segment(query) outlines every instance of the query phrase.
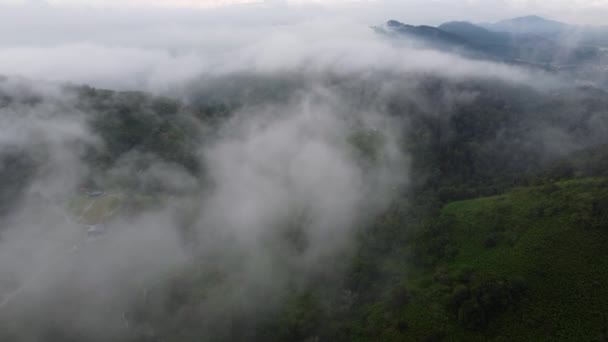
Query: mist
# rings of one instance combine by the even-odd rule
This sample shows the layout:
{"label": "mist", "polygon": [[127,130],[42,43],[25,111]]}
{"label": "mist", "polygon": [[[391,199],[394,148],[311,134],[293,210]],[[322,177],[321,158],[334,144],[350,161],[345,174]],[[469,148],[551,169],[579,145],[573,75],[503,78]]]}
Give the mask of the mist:
{"label": "mist", "polygon": [[[95,132],[95,120],[106,120],[72,88],[44,82],[41,88],[31,81],[9,77],[3,81],[3,90],[10,103],[3,108],[3,153],[9,161],[14,148],[28,163],[30,173],[8,201],[12,204],[3,220],[0,271],[3,282],[2,313],[3,331],[9,339],[38,340],[59,337],[93,340],[124,339],[142,333],[132,314],[133,307],[150,305],[146,297],[164,298],[164,287],[175,279],[175,274],[194,268],[211,279],[207,272],[219,272],[224,282],[210,285],[207,291],[223,293],[197,303],[197,311],[208,319],[200,323],[206,336],[226,334],[218,326],[227,311],[240,315],[254,312],[262,302],[271,313],[289,289],[303,287],[317,279],[338,279],[352,248],[357,231],[389,204],[407,182],[407,158],[400,149],[400,125],[375,108],[358,108],[314,76],[281,102],[243,103],[232,119],[213,129],[213,137],[195,137],[191,146],[205,171],[201,174],[143,151],[124,152],[113,164],[103,166],[85,161],[107,150],[111,141]],[[244,55],[260,66],[255,74],[270,75],[300,69],[301,57],[283,66],[261,56],[261,62],[248,51]],[[245,72],[229,64],[220,72],[214,72],[216,81]],[[99,226],[109,232],[100,240],[89,237],[86,229]],[[101,215],[94,213],[102,201],[123,203]],[[181,114],[197,125],[198,134],[210,130],[190,113]],[[191,94],[184,91],[199,81],[182,82],[178,94],[187,99]],[[86,193],[100,189],[105,193],[100,200]],[[318,67],[324,70],[331,68],[320,63]],[[8,165],[2,171],[15,172]]]}
{"label": "mist", "polygon": [[[444,143],[456,135],[448,126],[460,112],[474,112],[477,104],[498,103],[501,110],[512,107],[519,116],[480,143],[484,161],[498,159],[518,171],[540,160],[547,163],[604,141],[606,112],[555,112],[562,121],[585,117],[588,131],[569,131],[563,123],[547,126],[547,116],[536,114],[537,105],[560,97],[559,93],[574,86],[569,79],[544,70],[466,58],[404,41],[396,42],[371,30],[384,10],[369,16],[336,15],[333,10],[310,5],[297,11],[269,3],[191,12],[172,8],[165,20],[157,9],[130,10],[30,5],[9,10],[38,23],[28,30],[16,18],[0,23],[5,37],[0,50],[0,98],[0,168],[2,191],[0,242],[0,338],[9,341],[111,341],[156,340],[170,335],[179,340],[250,340],[255,338],[254,327],[279,314],[290,293],[323,287],[322,295],[340,293],[362,235],[395,206],[409,204],[413,195],[441,168],[420,162],[418,142]],[[492,149],[503,144],[534,160],[514,162]],[[508,98],[539,97],[523,105],[506,103]],[[507,90],[484,93],[490,85]],[[573,108],[584,100],[572,98]],[[361,13],[355,4],[348,11]],[[181,332],[182,323],[193,329]]]}

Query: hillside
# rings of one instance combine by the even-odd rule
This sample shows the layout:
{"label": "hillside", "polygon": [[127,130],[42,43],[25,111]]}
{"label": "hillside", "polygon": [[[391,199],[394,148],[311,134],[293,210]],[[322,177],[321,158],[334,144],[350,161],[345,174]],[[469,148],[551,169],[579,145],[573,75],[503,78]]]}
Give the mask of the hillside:
{"label": "hillside", "polygon": [[568,25],[550,21],[537,17],[525,17],[493,24],[478,25],[468,22],[457,21],[445,23],[437,27],[407,25],[396,21],[390,21],[384,26],[386,31],[394,36],[413,39],[426,43],[427,47],[460,54],[468,57],[492,60],[498,60],[504,62],[558,70],[564,66],[573,67],[582,67],[590,63],[595,63],[604,55],[598,47],[586,45],[581,39],[567,39],[561,36],[566,34]]}
{"label": "hillside", "polygon": [[503,20],[495,23],[487,23],[478,25],[495,32],[507,32],[513,34],[533,35],[540,36],[557,41],[566,42],[583,46],[593,46],[604,47],[608,46],[608,28],[604,26],[587,26],[573,25],[533,15]]}
{"label": "hillside", "polygon": [[[342,321],[341,331],[350,331],[350,336],[344,340],[423,341],[505,341],[534,340],[569,341],[573,340],[602,341],[606,338],[606,317],[604,309],[608,306],[608,290],[603,284],[608,277],[608,264],[601,256],[608,240],[608,178],[587,178],[516,189],[498,196],[448,203],[441,210],[437,218],[427,222],[412,234],[401,253],[394,255],[384,271],[393,274],[390,284],[377,299],[356,306],[353,313]],[[319,309],[313,313],[294,312],[285,315],[305,321],[288,320],[286,324],[315,324],[305,317],[316,317]],[[316,323],[322,340],[329,339],[334,324]],[[310,303],[305,307],[298,306],[292,310],[311,310]]]}
{"label": "hillside", "polygon": [[564,23],[534,15],[533,15],[504,20],[503,20],[493,24],[486,24],[482,26],[497,32],[507,32],[519,34],[534,34],[544,36],[550,36],[556,38],[558,37],[566,31],[570,29],[569,25]]}
{"label": "hillside", "polygon": [[[449,204],[444,207],[437,224],[431,246],[443,249],[432,273],[423,273],[417,281],[412,282],[414,293],[417,285],[421,295],[412,297],[412,307],[405,310],[405,316],[418,320],[421,311],[436,304],[446,304],[448,320],[445,333],[449,336],[461,336],[460,340],[485,338],[516,340],[528,339],[541,340],[590,340],[607,338],[602,327],[606,324],[606,316],[601,313],[608,304],[608,291],[601,285],[608,276],[608,264],[598,257],[608,241],[608,179],[586,179],[550,184],[540,187],[518,189],[505,195]],[[414,322],[412,332],[417,329]]]}

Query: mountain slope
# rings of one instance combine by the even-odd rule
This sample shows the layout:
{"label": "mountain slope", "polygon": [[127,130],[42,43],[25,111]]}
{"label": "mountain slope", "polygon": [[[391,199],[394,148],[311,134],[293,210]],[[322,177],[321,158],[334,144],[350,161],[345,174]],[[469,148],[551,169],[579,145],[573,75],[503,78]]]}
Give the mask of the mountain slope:
{"label": "mountain slope", "polygon": [[566,31],[571,29],[570,25],[560,22],[543,18],[532,14],[531,16],[527,16],[504,20],[493,24],[487,24],[483,27],[496,32],[507,32],[515,34],[534,34],[549,37],[556,37]]}
{"label": "mountain slope", "polygon": [[411,242],[414,258],[419,263],[432,263],[433,267],[409,271],[404,282],[394,284],[381,303],[363,309],[360,332],[364,340],[374,335],[376,340],[390,341],[417,340],[446,340],[461,341],[514,340],[593,341],[608,337],[602,329],[606,322],[604,310],[608,305],[608,288],[602,285],[608,276],[608,261],[597,257],[603,253],[608,237],[608,179],[583,179],[520,189],[498,196],[451,203],[442,208],[440,217],[424,227],[418,237]]}
{"label": "mountain slope", "polygon": [[464,37],[470,41],[480,44],[508,44],[510,41],[510,34],[503,32],[494,32],[477,25],[464,21],[454,21],[441,24],[438,28],[446,32],[447,32]]}
{"label": "mountain slope", "polygon": [[392,20],[387,23],[381,31],[395,37],[406,37],[425,44],[425,46],[443,51],[453,52],[469,57],[502,61],[510,63],[523,64],[548,68],[575,67],[590,63],[595,63],[603,55],[599,48],[579,45],[575,40],[556,40],[560,37],[553,38],[554,34],[541,34],[537,32],[553,32],[564,27],[561,23],[549,21],[538,17],[525,17],[494,24],[481,26],[466,22],[449,22],[436,27],[408,25]]}
{"label": "mountain slope", "polygon": [[528,16],[505,20],[495,23],[478,24],[480,26],[494,32],[505,32],[520,35],[533,35],[555,40],[564,44],[572,45],[604,47],[608,46],[608,27],[602,26],[584,26],[572,25],[565,23],[536,16]]}
{"label": "mountain slope", "polygon": [[467,39],[455,34],[450,33],[435,27],[429,26],[418,26],[408,25],[394,20],[390,20],[385,25],[385,32],[395,36],[404,36],[432,47],[442,49],[468,48],[470,43]]}

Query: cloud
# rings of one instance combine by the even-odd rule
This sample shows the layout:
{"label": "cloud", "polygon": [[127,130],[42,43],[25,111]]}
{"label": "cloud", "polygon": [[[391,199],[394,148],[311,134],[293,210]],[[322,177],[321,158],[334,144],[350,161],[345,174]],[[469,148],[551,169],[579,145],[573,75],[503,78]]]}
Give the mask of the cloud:
{"label": "cloud", "polygon": [[78,5],[102,7],[135,7],[150,6],[188,8],[208,8],[261,2],[261,0],[147,0],[149,1],[135,0],[120,1],[114,0],[94,0],[90,1],[74,0],[2,0],[1,4],[16,5],[23,4],[31,6],[71,6]]}
{"label": "cloud", "polygon": [[[50,84],[37,88],[30,83],[9,78],[0,83],[2,92],[18,100],[1,109],[3,146],[17,146],[23,155],[32,155],[34,160],[32,177],[25,182],[17,205],[3,220],[0,243],[0,333],[18,340],[43,340],[51,336],[78,336],[84,340],[116,340],[137,334],[131,310],[151,290],[158,300],[164,299],[163,289],[183,270],[195,267],[205,274],[217,269],[225,281],[207,287],[222,294],[197,301],[198,312],[210,322],[222,322],[222,309],[235,313],[252,312],[261,304],[256,298],[278,298],[294,284],[301,286],[318,274],[329,272],[339,275],[339,268],[328,269],[323,266],[347,254],[352,246],[356,230],[388,204],[398,188],[406,183],[408,163],[398,146],[399,126],[380,112],[346,105],[344,96],[315,79],[288,101],[241,107],[235,118],[216,128],[214,138],[198,147],[208,188],[201,188],[201,176],[151,156],[127,153],[103,174],[82,159],[87,147],[104,148],[89,124],[91,116],[99,115],[71,92]],[[99,200],[82,195],[80,189],[92,172],[101,180],[134,177],[147,189],[164,189],[159,196],[140,194],[137,188],[107,181],[103,201],[118,199],[147,203],[122,215],[99,221],[84,216]],[[372,150],[376,157],[373,163],[364,162],[351,139],[352,135],[371,130],[382,137]],[[109,233],[99,240],[89,240],[85,226],[102,222]],[[205,285],[214,278],[202,278]],[[264,303],[271,310],[273,301]]]}
{"label": "cloud", "polygon": [[43,44],[21,43],[0,47],[0,74],[16,75],[59,82],[65,81],[115,89],[137,89],[167,93],[175,92],[179,85],[208,76],[247,71],[265,73],[281,72],[293,70],[307,70],[318,73],[328,70],[345,73],[360,72],[369,69],[404,72],[415,71],[421,72],[436,71],[455,77],[466,75],[483,75],[507,78],[517,81],[537,81],[543,77],[533,77],[526,71],[500,64],[473,61],[429,50],[414,49],[381,40],[370,28],[355,21],[342,18],[296,19],[288,25],[269,26],[250,21],[233,26],[214,22],[208,25],[189,22],[182,24],[171,22],[158,26],[147,23],[132,23],[133,27],[128,27],[89,32],[94,39],[85,43],[74,37],[58,42]]}
{"label": "cloud", "polygon": [[185,55],[176,57],[163,50],[151,50],[132,48],[112,48],[104,46],[88,44],[77,44],[44,48],[38,47],[10,48],[2,49],[3,54],[0,60],[3,73],[59,82],[72,82],[76,84],[90,84],[101,87],[121,89],[162,89],[170,86],[174,83],[192,76],[192,72],[202,71],[202,61],[199,56]]}

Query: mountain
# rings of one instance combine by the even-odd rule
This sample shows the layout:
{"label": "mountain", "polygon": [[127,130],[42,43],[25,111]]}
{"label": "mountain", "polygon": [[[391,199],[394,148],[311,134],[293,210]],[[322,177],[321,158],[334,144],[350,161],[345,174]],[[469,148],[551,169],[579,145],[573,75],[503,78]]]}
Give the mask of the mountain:
{"label": "mountain", "polygon": [[392,35],[403,36],[407,36],[419,42],[423,42],[429,45],[443,49],[450,48],[461,48],[466,47],[470,44],[466,39],[458,35],[447,32],[439,28],[425,25],[419,26],[408,25],[395,20],[389,20],[384,27],[385,32],[388,32]]}
{"label": "mountain", "polygon": [[556,69],[570,68],[596,62],[603,54],[598,47],[581,44],[578,40],[561,38],[569,31],[569,25],[535,16],[530,16],[503,21],[495,24],[477,25],[469,22],[457,21],[445,23],[437,27],[407,25],[394,20],[388,21],[380,31],[388,34],[393,37],[406,37],[415,40],[418,44],[423,43],[428,47],[444,51],[452,52],[478,59],[497,60],[509,63],[524,64],[545,68]]}
{"label": "mountain", "polygon": [[438,27],[440,30],[464,37],[468,40],[480,44],[508,44],[510,39],[510,34],[503,32],[494,32],[477,25],[464,21],[454,21],[442,24]]}
{"label": "mountain", "polygon": [[602,26],[583,26],[573,25],[537,16],[525,16],[501,21],[494,23],[479,24],[479,26],[494,32],[505,32],[520,35],[534,35],[555,40],[567,45],[593,46],[602,47],[608,47],[608,27]]}
{"label": "mountain", "polygon": [[444,24],[438,27],[426,26],[414,26],[392,20],[376,30],[395,39],[401,39],[405,38],[414,45],[446,52],[458,54],[469,58],[500,61],[507,60],[513,60],[512,54],[504,50],[503,46],[507,43],[508,38],[507,34],[496,33],[466,22],[453,22]]}
{"label": "mountain", "polygon": [[468,22],[450,22],[440,25],[438,28],[444,31],[461,37],[467,40],[470,48],[483,52],[483,54],[497,58],[501,60],[510,61],[520,59],[513,42],[513,38],[511,34],[502,32],[494,32]]}
{"label": "mountain", "polygon": [[571,30],[572,26],[561,22],[543,18],[535,15],[527,16],[505,20],[492,24],[485,24],[484,27],[495,32],[507,32],[515,34],[535,34],[547,37],[556,37],[567,31]]}
{"label": "mountain", "polygon": [[451,22],[438,26],[442,30],[462,37],[468,40],[473,47],[486,53],[506,61],[516,61],[534,64],[552,65],[556,66],[578,64],[596,57],[598,52],[594,48],[578,46],[566,46],[558,41],[545,36],[531,33],[522,33],[502,32],[492,31],[471,23],[465,22]]}

